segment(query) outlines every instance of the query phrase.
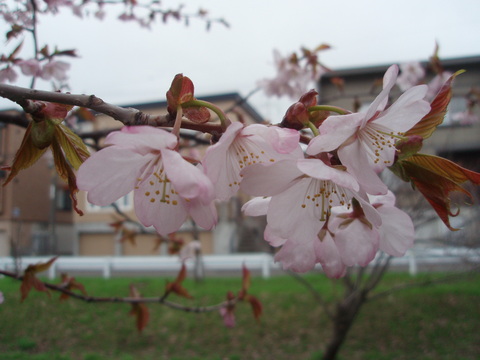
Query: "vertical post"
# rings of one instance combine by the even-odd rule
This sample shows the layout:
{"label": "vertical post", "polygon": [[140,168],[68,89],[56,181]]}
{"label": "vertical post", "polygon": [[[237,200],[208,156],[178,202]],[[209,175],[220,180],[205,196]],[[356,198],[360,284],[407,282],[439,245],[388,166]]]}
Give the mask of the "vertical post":
{"label": "vertical post", "polygon": [[406,251],[408,252],[409,270],[409,273],[412,277],[417,275],[418,270],[414,252],[410,250]]}

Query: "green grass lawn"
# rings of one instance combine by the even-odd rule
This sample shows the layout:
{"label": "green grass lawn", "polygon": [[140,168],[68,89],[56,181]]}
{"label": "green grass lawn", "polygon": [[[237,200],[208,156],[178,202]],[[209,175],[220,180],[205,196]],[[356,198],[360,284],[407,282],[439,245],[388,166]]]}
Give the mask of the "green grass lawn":
{"label": "green grass lawn", "polygon": [[[264,313],[260,324],[254,320],[248,304],[238,304],[237,309],[237,326],[232,329],[225,328],[218,313],[191,314],[175,311],[160,305],[150,304],[150,322],[141,335],[136,330],[133,317],[128,316],[130,304],[88,304],[71,299],[60,303],[57,294],[48,295],[32,291],[24,303],[20,303],[19,282],[6,278],[0,279],[0,290],[4,293],[5,301],[0,307],[0,359],[85,360],[116,359],[123,360],[152,359],[187,360],[316,359],[330,336],[330,321],[312,296],[293,277],[279,276],[265,280],[254,277],[250,291],[261,300],[264,306]],[[408,289],[367,303],[362,310],[340,354],[339,360],[356,359],[388,360],[395,359],[480,360],[480,276],[473,276],[466,280],[426,287]],[[115,278],[108,280],[92,278],[76,279],[81,281],[92,296],[128,296],[128,285],[133,282],[144,296],[161,296],[166,279],[152,278]],[[237,291],[241,285],[241,278],[210,278],[201,283],[186,280],[185,286],[196,299],[192,300],[174,298],[180,302],[192,305],[210,305],[223,301],[227,290]],[[342,286],[319,274],[305,276],[325,298],[330,301],[342,291]],[[412,280],[406,275],[389,273],[380,285],[383,290],[390,286]],[[421,279],[441,274],[417,276]]]}

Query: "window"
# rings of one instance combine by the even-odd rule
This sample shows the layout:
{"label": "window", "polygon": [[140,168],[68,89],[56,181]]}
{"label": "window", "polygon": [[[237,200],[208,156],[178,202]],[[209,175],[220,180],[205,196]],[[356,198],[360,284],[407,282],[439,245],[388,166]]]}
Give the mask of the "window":
{"label": "window", "polygon": [[[127,211],[133,209],[133,192],[132,192],[119,199],[115,202],[119,209],[123,211]],[[86,209],[89,212],[101,212],[105,211],[105,212],[114,210],[113,209],[110,205],[106,206],[100,206],[91,204],[87,202]]]}
{"label": "window", "polygon": [[56,210],[63,211],[71,211],[73,207],[72,200],[68,188],[61,187],[57,187],[55,197],[56,206]]}

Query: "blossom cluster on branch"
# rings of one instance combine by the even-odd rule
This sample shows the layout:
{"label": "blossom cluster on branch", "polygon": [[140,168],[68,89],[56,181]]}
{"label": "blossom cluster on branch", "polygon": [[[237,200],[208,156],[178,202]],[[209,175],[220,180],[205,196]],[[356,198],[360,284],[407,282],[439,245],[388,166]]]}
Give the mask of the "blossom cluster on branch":
{"label": "blossom cluster on branch", "polygon": [[[393,64],[385,73],[382,90],[365,112],[356,113],[326,105],[317,104],[317,93],[313,90],[307,92],[288,109],[282,122],[276,125],[255,124],[249,125],[232,121],[214,105],[195,98],[193,84],[190,79],[180,74],[175,77],[167,94],[169,129],[131,124],[109,134],[105,140],[105,148],[88,157],[82,143],[60,123],[69,107],[33,100],[17,101],[32,114],[33,121],[13,164],[7,182],[19,171],[32,163],[44,149],[51,145],[60,165],[56,168],[65,175],[73,195],[79,189],[87,192],[89,203],[107,206],[133,190],[136,216],[144,226],[152,226],[164,237],[177,231],[189,217],[204,229],[212,229],[217,223],[216,202],[228,200],[240,190],[256,197],[243,206],[246,215],[266,215],[265,240],[279,249],[275,258],[284,268],[303,273],[320,263],[329,277],[342,277],[351,265],[367,266],[380,249],[392,256],[401,256],[413,245],[414,231],[411,219],[394,205],[395,199],[378,174],[387,168],[421,191],[450,230],[450,192],[460,191],[469,195],[461,186],[465,181],[480,184],[480,175],[439,157],[419,153],[423,139],[428,138],[442,121],[451,97],[451,86],[456,74],[449,78],[431,103],[425,100],[428,89],[426,85],[417,85],[404,92],[393,104],[389,104],[389,94],[397,82],[399,67]],[[179,134],[182,127],[192,128],[193,123],[198,131],[211,134],[212,143],[201,160],[184,157],[179,151]],[[218,116],[221,124],[212,127],[211,110]],[[69,168],[67,161],[76,164],[77,178]],[[0,94],[15,99],[13,95],[0,86]],[[67,157],[62,159],[62,147]]]}

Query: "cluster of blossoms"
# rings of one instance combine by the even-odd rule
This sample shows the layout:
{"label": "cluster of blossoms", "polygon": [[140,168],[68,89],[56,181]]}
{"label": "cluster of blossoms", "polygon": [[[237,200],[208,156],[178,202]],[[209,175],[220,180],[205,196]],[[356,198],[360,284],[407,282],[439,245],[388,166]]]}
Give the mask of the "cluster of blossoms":
{"label": "cluster of blossoms", "polygon": [[8,82],[12,83],[16,81],[18,77],[18,73],[15,69],[15,66],[19,67],[23,75],[41,78],[45,80],[54,80],[62,82],[68,79],[67,72],[71,65],[63,61],[51,60],[43,63],[36,59],[23,60],[19,59],[11,62],[2,69],[0,71],[0,83]]}
{"label": "cluster of blossoms", "polygon": [[283,57],[278,50],[274,50],[274,60],[276,71],[275,77],[262,79],[258,82],[258,86],[263,89],[267,96],[275,96],[279,97],[286,96],[293,99],[299,98],[302,95],[314,84],[318,81],[323,74],[329,70],[318,61],[318,52],[329,49],[329,45],[323,44],[312,50],[302,48],[300,56],[293,52],[290,56]]}
{"label": "cluster of blossoms", "polygon": [[163,237],[178,230],[188,216],[205,229],[213,229],[217,220],[215,202],[228,200],[239,190],[256,197],[244,205],[243,210],[248,216],[266,215],[265,239],[273,246],[281,246],[275,257],[285,268],[300,272],[309,271],[319,262],[329,277],[342,277],[350,265],[366,266],[373,259],[379,249],[393,256],[401,256],[412,246],[414,237],[413,225],[408,215],[394,206],[395,200],[377,173],[394,164],[397,151],[394,143],[430,111],[430,104],[424,100],[427,90],[427,85],[415,86],[406,91],[396,102],[387,108],[389,93],[397,81],[398,67],[394,65],[386,72],[382,91],[365,112],[329,116],[311,128],[314,135],[305,150],[299,145],[300,131],[292,128],[256,124],[246,126],[238,122],[229,123],[218,142],[208,148],[200,165],[185,160],[177,150],[179,145],[177,136],[164,130],[147,126],[139,127],[126,127],[106,137],[107,147],[92,155],[78,170],[77,184],[80,190],[88,191],[88,201],[98,205],[108,205],[133,190],[136,215],[145,226],[153,226]]}

